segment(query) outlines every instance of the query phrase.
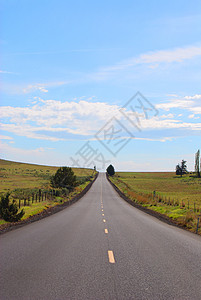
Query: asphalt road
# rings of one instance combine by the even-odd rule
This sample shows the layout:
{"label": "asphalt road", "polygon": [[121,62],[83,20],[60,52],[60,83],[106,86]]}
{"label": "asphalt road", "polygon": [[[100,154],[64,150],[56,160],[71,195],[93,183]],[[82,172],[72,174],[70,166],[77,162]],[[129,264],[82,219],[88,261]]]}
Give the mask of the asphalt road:
{"label": "asphalt road", "polygon": [[108,299],[140,299],[201,300],[201,238],[183,230],[166,224],[136,209],[120,198],[107,181],[104,174],[99,174],[99,176],[87,194],[78,202],[58,213],[42,220],[4,234],[0,238],[0,299],[4,300],[59,299],[91,299],[95,300]]}

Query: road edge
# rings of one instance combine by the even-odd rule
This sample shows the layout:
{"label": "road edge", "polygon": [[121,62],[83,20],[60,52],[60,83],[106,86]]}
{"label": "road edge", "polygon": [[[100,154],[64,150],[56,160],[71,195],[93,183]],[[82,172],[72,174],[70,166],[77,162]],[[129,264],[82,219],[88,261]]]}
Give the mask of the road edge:
{"label": "road edge", "polygon": [[89,190],[97,178],[99,174],[99,172],[97,172],[94,179],[78,194],[68,201],[50,208],[43,210],[42,212],[32,216],[24,220],[17,222],[7,223],[5,224],[6,226],[2,228],[0,228],[0,235],[15,229],[17,229],[31,223],[35,222],[52,215],[63,210],[64,209],[70,206],[82,198]]}

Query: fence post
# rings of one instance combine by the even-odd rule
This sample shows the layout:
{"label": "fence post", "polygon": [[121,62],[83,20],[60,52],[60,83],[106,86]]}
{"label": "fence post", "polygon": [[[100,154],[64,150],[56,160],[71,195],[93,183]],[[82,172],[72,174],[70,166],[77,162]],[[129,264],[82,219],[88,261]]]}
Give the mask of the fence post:
{"label": "fence post", "polygon": [[41,189],[39,189],[39,203],[41,199]]}
{"label": "fence post", "polygon": [[200,220],[199,216],[197,222],[196,234],[198,234],[199,222],[199,218]]}
{"label": "fence post", "polygon": [[21,202],[19,198],[19,210],[21,206],[21,204],[20,206]]}

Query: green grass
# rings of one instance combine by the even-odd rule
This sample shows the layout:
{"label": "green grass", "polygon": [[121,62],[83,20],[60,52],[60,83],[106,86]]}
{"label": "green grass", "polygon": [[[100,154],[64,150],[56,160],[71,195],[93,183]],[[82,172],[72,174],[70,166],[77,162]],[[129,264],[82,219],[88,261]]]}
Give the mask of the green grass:
{"label": "green grass", "polygon": [[[11,191],[17,188],[21,188],[25,189],[27,188],[31,189],[38,188],[49,188],[50,176],[54,175],[59,167],[46,166],[31,164],[22,163],[14,162],[9,161],[0,159],[0,194]],[[93,174],[93,170],[91,169],[76,168],[72,168],[76,176],[81,177],[91,176]]]}
{"label": "green grass", "polygon": [[[181,225],[193,231],[195,231],[199,214],[201,214],[201,179],[195,177],[191,174],[186,174],[181,177],[174,174],[176,173],[166,172],[117,172],[114,177],[110,177],[112,182],[130,199],[141,204],[142,205],[166,215],[175,220]],[[153,191],[155,191],[156,195],[154,199],[153,195]],[[199,231],[201,234],[201,227]]]}
{"label": "green grass", "polygon": [[[10,193],[16,189],[23,189],[23,191],[30,190],[39,189],[46,189],[50,188],[50,177],[56,172],[59,167],[45,166],[30,164],[14,162],[9,161],[0,159],[0,194]],[[73,192],[69,193],[66,198],[60,197],[56,197],[52,200],[44,201],[43,202],[31,203],[31,200],[29,206],[23,206],[20,208],[25,210],[25,214],[22,219],[23,220],[35,214],[37,214],[48,208],[62,203],[69,200],[77,194],[81,192],[89,183],[91,181],[86,181],[85,179],[90,176],[95,176],[95,172],[91,169],[76,168],[72,168],[79,181],[83,183],[76,187]],[[0,220],[0,225],[8,223],[1,219]]]}

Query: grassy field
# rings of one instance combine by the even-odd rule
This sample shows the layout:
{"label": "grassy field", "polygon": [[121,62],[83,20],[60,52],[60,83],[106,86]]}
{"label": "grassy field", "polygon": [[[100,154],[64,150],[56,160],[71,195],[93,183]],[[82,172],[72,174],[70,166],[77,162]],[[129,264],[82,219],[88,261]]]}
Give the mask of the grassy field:
{"label": "grassy field", "polygon": [[[50,188],[50,177],[56,173],[58,167],[46,166],[31,164],[13,162],[5,160],[0,159],[0,195],[4,194],[8,192],[11,193],[11,199],[13,190],[22,190],[24,191],[38,189],[44,189],[46,190]],[[95,173],[93,169],[72,168],[75,174],[79,180],[83,182],[75,188],[73,192],[69,193],[66,198],[60,197],[54,197],[54,199],[41,202],[33,203],[29,205],[21,207],[25,210],[25,214],[22,219],[22,220],[27,218],[32,215],[37,214],[50,207],[60,204],[65,201],[67,201],[80,192],[85,188],[90,181],[88,180],[89,176],[95,177]],[[6,223],[4,220],[0,219],[0,225]]]}
{"label": "grassy field", "polygon": [[[148,208],[159,212],[166,215],[175,220],[181,225],[192,231],[196,230],[198,216],[201,216],[201,178],[196,178],[191,174],[186,174],[181,177],[174,174],[176,173],[166,172],[149,172],[145,173],[127,172],[120,172],[111,177],[110,176],[111,181],[130,199]],[[199,228],[199,233],[201,233],[201,228]]]}
{"label": "grassy field", "polygon": [[[0,159],[0,193],[5,193],[17,188],[48,188],[49,186],[50,176],[56,173],[58,167],[46,166],[31,164],[13,162],[5,160]],[[90,169],[72,168],[76,176],[81,177],[91,176],[94,170]]]}

